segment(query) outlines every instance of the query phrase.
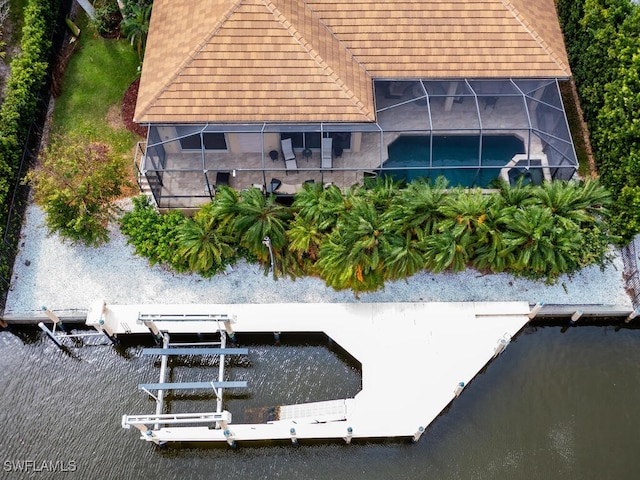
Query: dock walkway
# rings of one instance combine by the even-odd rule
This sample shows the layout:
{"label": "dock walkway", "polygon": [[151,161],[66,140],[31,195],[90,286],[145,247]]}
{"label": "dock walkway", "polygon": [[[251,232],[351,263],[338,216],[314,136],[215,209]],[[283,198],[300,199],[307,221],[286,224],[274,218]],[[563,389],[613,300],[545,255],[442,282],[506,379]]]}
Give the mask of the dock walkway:
{"label": "dock walkway", "polygon": [[[160,330],[175,333],[217,332],[225,328],[217,318],[232,318],[231,328],[236,332],[324,332],[362,364],[362,389],[354,398],[281,407],[279,420],[263,424],[230,424],[224,429],[213,429],[208,426],[163,426],[140,438],[158,443],[173,441],[235,441],[287,439],[318,439],[343,438],[348,442],[354,438],[412,437],[417,440],[425,429],[454,398],[458,384],[467,384],[528,321],[529,305],[525,302],[471,302],[461,303],[225,304],[199,305],[108,305],[103,311],[102,302],[91,308],[87,316],[87,325],[111,330],[113,334],[146,333],[150,330],[138,319],[162,314],[168,320],[155,323]],[[209,321],[190,321],[191,316],[197,317],[209,314],[216,318]]]}

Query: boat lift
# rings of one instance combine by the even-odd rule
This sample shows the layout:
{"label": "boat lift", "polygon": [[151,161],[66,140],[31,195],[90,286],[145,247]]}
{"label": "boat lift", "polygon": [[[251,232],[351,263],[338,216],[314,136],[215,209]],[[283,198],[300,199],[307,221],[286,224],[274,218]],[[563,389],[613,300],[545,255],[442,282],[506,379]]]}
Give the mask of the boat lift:
{"label": "boat lift", "polygon": [[[64,345],[63,340],[67,338],[71,338],[74,339],[79,338],[103,336],[103,332],[74,334],[68,333],[65,328],[60,318],[53,312],[43,305],[42,309],[43,313],[53,322],[53,328],[49,329],[42,321],[38,322],[38,327],[55,343],[57,347],[64,351],[68,351],[68,348]],[[107,334],[106,337],[113,343],[115,343],[115,339]]]}
{"label": "boat lift", "polygon": [[[143,349],[142,355],[161,355],[160,380],[156,383],[143,383],[138,385],[138,389],[147,393],[156,401],[156,410],[154,415],[123,415],[122,420],[122,427],[129,430],[132,425],[142,432],[141,438],[159,445],[165,443],[158,439],[155,433],[165,427],[175,425],[174,429],[181,425],[198,426],[206,425],[211,429],[222,429],[230,445],[235,445],[228,427],[232,420],[231,413],[223,409],[223,396],[225,388],[242,388],[247,386],[247,381],[225,381],[224,376],[225,355],[248,355],[248,348],[227,348],[227,337],[233,339],[235,335],[230,325],[233,317],[223,314],[147,314],[139,313],[137,323],[143,323],[162,347]],[[217,378],[209,381],[171,383],[166,381],[167,365],[169,356],[182,356],[184,355],[219,355],[219,361]],[[212,389],[216,398],[216,408],[214,412],[170,414],[164,413],[164,393],[168,390],[189,390],[191,389]],[[218,323],[220,342],[176,343],[171,343],[169,332],[162,331],[162,321],[179,322],[194,322],[213,321]],[[151,391],[156,390],[155,396]]]}

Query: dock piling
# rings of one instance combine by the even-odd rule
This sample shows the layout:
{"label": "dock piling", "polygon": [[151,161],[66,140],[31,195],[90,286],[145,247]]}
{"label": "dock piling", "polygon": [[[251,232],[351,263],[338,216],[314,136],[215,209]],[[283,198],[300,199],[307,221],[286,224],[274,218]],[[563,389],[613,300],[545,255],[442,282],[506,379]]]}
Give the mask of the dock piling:
{"label": "dock piling", "polygon": [[420,438],[424,432],[425,430],[423,426],[420,426],[416,432],[414,434],[412,438],[412,443],[416,443]]}
{"label": "dock piling", "polygon": [[236,446],[236,443],[233,437],[233,433],[228,429],[225,429],[223,433],[229,446],[233,448]]}
{"label": "dock piling", "polygon": [[571,316],[570,321],[570,325],[575,325],[576,322],[580,319],[583,314],[583,312],[582,310],[578,310]]}
{"label": "dock piling", "polygon": [[494,349],[494,353],[493,357],[494,359],[504,351],[510,342],[511,338],[508,334],[509,333],[505,333],[498,341],[496,346]]}
{"label": "dock piling", "polygon": [[634,309],[626,318],[624,322],[627,323],[634,319],[639,315],[640,315],[640,308],[636,308],[638,309]]}
{"label": "dock piling", "polygon": [[350,444],[353,435],[353,431],[352,427],[348,427],[347,430],[347,435],[344,439],[346,443],[346,444]]}
{"label": "dock piling", "polygon": [[233,320],[227,320],[223,321],[224,326],[227,334],[232,342],[235,342],[235,333],[232,328],[231,325],[232,321],[236,321],[234,317]]}
{"label": "dock piling", "polygon": [[461,381],[461,382],[458,383],[454,391],[454,396],[457,398],[461,393],[465,386],[465,383]]}
{"label": "dock piling", "polygon": [[531,310],[529,314],[528,315],[529,319],[533,319],[537,315],[544,305],[544,302],[538,302]]}
{"label": "dock piling", "polygon": [[149,320],[143,320],[143,324],[149,329],[158,345],[162,343],[163,339],[162,333],[160,331],[153,321]]}
{"label": "dock piling", "polygon": [[100,329],[105,336],[110,340],[112,344],[117,345],[117,340],[113,332],[109,327],[105,324],[104,319],[100,318],[99,323]]}
{"label": "dock piling", "polygon": [[45,306],[40,307],[45,314],[54,324],[54,332],[56,327],[60,328],[63,332],[65,329],[60,318]]}

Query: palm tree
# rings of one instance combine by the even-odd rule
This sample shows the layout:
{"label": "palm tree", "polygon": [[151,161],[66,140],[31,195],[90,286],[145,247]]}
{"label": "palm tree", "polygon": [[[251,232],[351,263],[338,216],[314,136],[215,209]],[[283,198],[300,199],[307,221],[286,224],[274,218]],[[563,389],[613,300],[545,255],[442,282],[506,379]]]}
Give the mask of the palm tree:
{"label": "palm tree", "polygon": [[298,262],[304,269],[309,271],[313,270],[313,265],[318,258],[321,244],[326,235],[321,232],[317,225],[309,221],[298,215],[292,223],[287,233],[289,244],[289,250],[295,254]]}
{"label": "palm tree", "polygon": [[425,268],[424,242],[421,235],[416,237],[409,230],[403,236],[399,234],[391,236],[389,240],[389,248],[385,255],[385,277],[394,280],[410,277],[419,271]]}
{"label": "palm tree", "polygon": [[514,255],[515,260],[512,266],[516,271],[536,277],[547,276],[550,280],[562,273],[571,270],[576,264],[572,257],[575,246],[581,244],[582,236],[578,227],[567,228],[570,224],[561,221],[559,217],[553,214],[550,208],[537,205],[532,205],[524,208],[514,210],[508,222],[508,230],[503,234],[507,252]]}
{"label": "palm tree", "polygon": [[259,189],[249,189],[240,192],[240,200],[235,206],[236,216],[232,226],[240,239],[240,244],[244,247],[261,262],[270,261],[269,250],[264,241],[265,237],[269,237],[275,258],[281,259],[286,252],[287,241],[286,232],[292,216],[290,208],[276,203],[274,194],[265,197]]}
{"label": "palm tree", "polygon": [[400,191],[400,182],[396,180],[391,176],[385,176],[379,176],[360,187],[354,187],[353,193],[359,197],[363,197],[374,205],[379,212],[383,212],[387,210],[390,204],[398,195]]}
{"label": "palm tree", "polygon": [[221,186],[216,188],[216,194],[213,200],[209,203],[203,206],[198,213],[203,216],[210,216],[220,230],[229,235],[234,235],[239,243],[240,239],[235,230],[234,225],[238,212],[238,206],[240,199],[236,190],[226,186]]}
{"label": "palm tree", "polygon": [[457,189],[445,196],[443,202],[437,210],[445,217],[441,224],[452,230],[457,235],[461,235],[466,232],[472,234],[485,222],[487,216],[487,212],[491,197],[485,195],[478,189],[469,191]]}
{"label": "palm tree", "polygon": [[501,272],[510,267],[515,260],[513,253],[507,247],[504,237],[504,233],[507,229],[509,221],[516,207],[512,206],[506,206],[502,197],[498,196],[492,196],[488,206],[486,218],[482,223],[477,226],[475,242],[473,246],[474,254],[472,259],[472,263],[474,267],[480,270],[489,270],[495,272]]}
{"label": "palm tree", "polygon": [[233,238],[224,234],[215,228],[214,222],[210,216],[197,214],[194,218],[186,221],[179,227],[177,236],[178,250],[178,256],[184,258],[188,263],[190,269],[199,273],[204,276],[212,275],[230,260],[235,252],[232,246]]}
{"label": "palm tree", "polygon": [[436,231],[436,227],[443,218],[442,214],[438,209],[441,205],[446,195],[447,180],[443,177],[438,177],[433,185],[424,180],[417,180],[412,182],[405,188],[401,190],[397,196],[393,198],[385,215],[397,228],[400,233],[412,232],[412,235],[419,235],[419,231],[429,235]]}
{"label": "palm tree", "polygon": [[511,187],[509,183],[501,179],[496,180],[496,185],[500,192],[500,197],[504,205],[517,207],[536,202],[532,198],[533,193],[532,190],[533,188],[530,184],[525,186],[523,184],[523,178],[521,177],[518,181],[515,186]]}
{"label": "palm tree", "polygon": [[326,188],[320,183],[306,183],[303,187],[296,195],[292,207],[297,212],[296,216],[302,219],[307,223],[315,225],[319,232],[328,233],[334,228],[339,217],[343,214],[347,207],[347,202],[345,197],[337,186],[331,185]]}
{"label": "palm tree", "polygon": [[121,31],[136,49],[139,59],[142,60],[148,33],[152,4],[146,5],[142,5],[136,2],[129,2],[127,6],[127,11],[121,23]]}
{"label": "palm tree", "polygon": [[351,207],[343,214],[332,233],[328,236],[321,246],[320,251],[320,257],[317,263],[321,276],[329,286],[339,289],[350,288],[355,292],[374,290],[381,287],[385,281],[384,264],[385,252],[389,247],[389,234],[385,233],[383,222],[374,204],[363,197],[351,194],[347,198]]}
{"label": "palm tree", "polygon": [[585,224],[592,224],[595,220],[594,213],[604,212],[604,208],[610,204],[610,194],[594,180],[588,180],[582,183],[557,181],[545,183],[533,189],[533,195],[538,203],[550,209],[553,215],[557,215],[562,223],[566,224],[567,228],[572,228],[571,223],[577,226]]}
{"label": "palm tree", "polygon": [[468,250],[468,245],[470,237],[467,235],[457,235],[452,231],[446,229],[425,238],[424,245],[425,259],[426,267],[436,273],[450,269],[454,272],[458,272],[464,270],[469,259]]}

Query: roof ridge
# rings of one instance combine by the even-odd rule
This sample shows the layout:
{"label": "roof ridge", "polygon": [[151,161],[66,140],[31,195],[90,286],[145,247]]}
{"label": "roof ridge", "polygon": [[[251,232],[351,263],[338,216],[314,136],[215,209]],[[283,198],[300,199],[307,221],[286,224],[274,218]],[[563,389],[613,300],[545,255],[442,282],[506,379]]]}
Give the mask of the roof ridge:
{"label": "roof ridge", "polygon": [[[501,0],[502,3],[509,11],[538,44],[553,60],[563,71],[570,72],[569,66],[565,64],[537,31],[533,26],[511,1],[512,0]],[[570,73],[568,73],[569,77]]]}
{"label": "roof ridge", "polygon": [[152,107],[155,101],[162,96],[162,95],[184,71],[202,49],[206,47],[210,40],[222,27],[229,18],[240,6],[245,0],[235,0],[224,14],[220,16],[218,20],[213,27],[196,48],[179,64],[174,72],[157,92],[155,96],[151,99],[145,107],[140,110],[138,117],[144,116],[148,110]]}
{"label": "roof ridge", "polygon": [[[375,119],[375,115],[355,92],[342,79],[333,68],[321,55],[283,13],[272,0],[262,0],[265,6],[276,18],[276,19],[311,57],[319,66],[322,70],[326,72],[336,86],[343,91],[359,110],[367,117],[373,120]],[[314,17],[338,46],[339,49],[345,52],[366,76],[371,79],[371,76],[367,70],[350,51],[347,47],[343,45],[335,35],[308,4],[303,0],[293,0],[303,4],[303,9]]]}

